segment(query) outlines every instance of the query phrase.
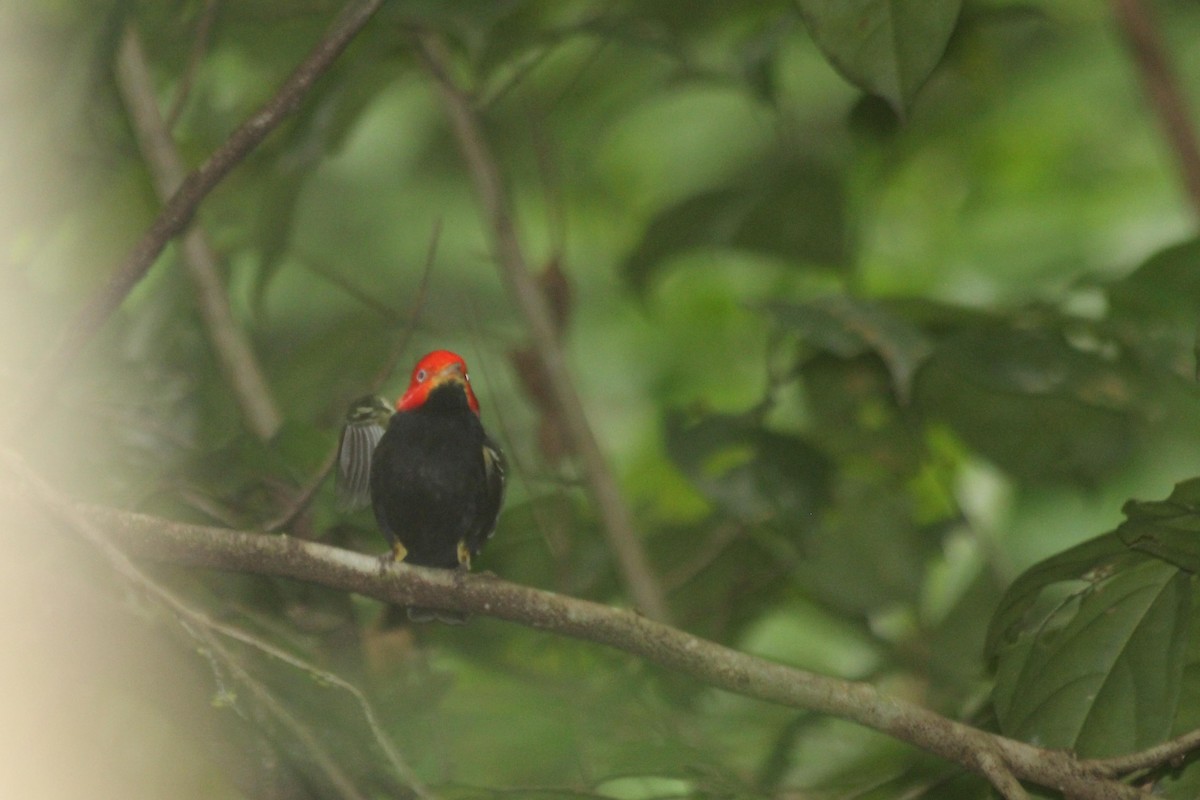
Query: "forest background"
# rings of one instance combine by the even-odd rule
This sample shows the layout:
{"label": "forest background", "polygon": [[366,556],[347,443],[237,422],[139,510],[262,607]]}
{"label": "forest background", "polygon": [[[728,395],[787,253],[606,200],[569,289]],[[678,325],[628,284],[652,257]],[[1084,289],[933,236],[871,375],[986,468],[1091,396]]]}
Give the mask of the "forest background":
{"label": "forest background", "polygon": [[[171,797],[913,798],[1137,796],[1134,785],[1183,799],[1200,793],[1200,642],[1194,623],[1200,545],[1200,411],[1195,381],[1200,284],[1199,5],[1183,0],[678,3],[666,2],[74,2],[0,3],[0,286],[5,558],[0,561],[6,663],[0,746],[6,797]],[[466,356],[487,424],[511,458],[509,496],[495,538],[475,565],[498,577],[459,582],[373,562],[385,546],[368,514],[339,512],[328,476],[346,404],[369,390],[395,398],[420,353],[445,346]],[[474,611],[469,626],[385,627],[378,600],[417,598]]]}

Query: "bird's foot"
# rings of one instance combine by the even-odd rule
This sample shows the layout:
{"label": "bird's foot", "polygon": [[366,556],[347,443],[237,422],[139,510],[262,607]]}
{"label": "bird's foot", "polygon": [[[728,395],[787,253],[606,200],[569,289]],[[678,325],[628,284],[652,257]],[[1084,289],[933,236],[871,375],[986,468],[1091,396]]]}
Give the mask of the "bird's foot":
{"label": "bird's foot", "polygon": [[404,561],[407,556],[407,549],[397,541],[391,549],[380,555],[379,559],[381,575],[387,570],[391,564]]}

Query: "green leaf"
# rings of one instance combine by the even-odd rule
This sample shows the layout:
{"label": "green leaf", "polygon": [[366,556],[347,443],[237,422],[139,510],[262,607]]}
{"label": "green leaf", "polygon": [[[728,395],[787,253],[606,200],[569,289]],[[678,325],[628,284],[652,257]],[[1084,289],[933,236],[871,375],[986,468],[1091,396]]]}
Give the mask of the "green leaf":
{"label": "green leaf", "polygon": [[1024,482],[1062,481],[1091,485],[1129,461],[1135,443],[1137,381],[1124,364],[1072,347],[1058,331],[985,325],[950,336],[941,342],[919,371],[913,387],[917,405],[931,417],[946,421],[966,444]]}
{"label": "green leaf", "polygon": [[1110,309],[1110,320],[1119,336],[1150,360],[1190,378],[1196,373],[1197,318],[1196,310],[1200,305],[1200,239],[1192,239],[1164,249],[1149,258],[1131,274],[1107,286],[1106,293]]}
{"label": "green leaf", "polygon": [[1126,504],[1127,519],[1117,530],[1063,552],[1029,569],[1008,590],[992,620],[986,650],[998,658],[994,702],[1003,732],[1050,747],[1073,748],[1085,755],[1099,757],[1146,747],[1177,733],[1175,724],[1188,663],[1194,660],[1189,651],[1195,568],[1200,565],[1200,478],[1179,483],[1167,500]]}
{"label": "green leaf", "polygon": [[1088,581],[1115,573],[1120,565],[1142,560],[1130,555],[1128,547],[1114,531],[1070,548],[1031,567],[1009,586],[992,618],[987,639],[986,652],[989,657],[995,656],[1000,648],[1015,641],[1018,634],[1026,634],[1035,630],[1039,621],[1028,619],[1031,611],[1046,588],[1054,584],[1073,581]]}
{"label": "green leaf", "polygon": [[1158,560],[1146,560],[1097,582],[1066,601],[1045,619],[1034,635],[1019,640],[999,653],[994,701],[1002,733],[1047,747],[1073,749],[1085,757],[1101,757],[1142,749],[1169,737],[1179,700],[1192,617],[1193,576]]}
{"label": "green leaf", "polygon": [[1152,256],[1128,276],[1109,285],[1107,292],[1113,316],[1140,323],[1182,325],[1194,332],[1197,306],[1200,302],[1200,239],[1191,239],[1162,250]]}
{"label": "green leaf", "polygon": [[877,353],[888,369],[897,394],[902,402],[907,402],[910,395],[913,375],[920,364],[932,351],[931,343],[921,330],[880,304],[843,295],[834,295],[803,303],[773,304],[766,306],[778,323],[799,333],[810,346],[844,358],[852,358],[867,352]]}
{"label": "green leaf", "polygon": [[1043,591],[1054,584],[1075,581],[1097,582],[1145,560],[1144,554],[1194,573],[1200,565],[1200,477],[1178,483],[1168,498],[1160,501],[1129,501],[1123,509],[1126,519],[1116,530],[1080,544],[1045,560],[1026,571],[1009,587],[993,616],[988,635],[987,652],[990,657],[1002,646],[1033,629],[1023,622]]}
{"label": "green leaf", "polygon": [[840,269],[848,265],[850,258],[842,185],[834,173],[825,166],[809,163],[785,165],[771,164],[725,187],[695,194],[657,214],[649,223],[640,241],[620,268],[635,289],[642,292],[656,272],[672,258],[703,248],[729,248],[803,264],[813,264]]}
{"label": "green leaf", "polygon": [[712,415],[688,424],[679,413],[667,416],[667,448],[672,458],[700,491],[726,513],[745,522],[781,521],[788,527],[799,521],[811,524],[827,496],[830,465],[825,455],[803,439],[762,429],[744,418],[724,415]]}
{"label": "green leaf", "polygon": [[823,265],[841,268],[849,264],[848,235],[841,181],[837,173],[822,164],[801,162],[790,164],[774,164],[760,181],[750,187],[746,193],[750,202],[730,242],[733,247],[795,261],[808,261]]}
{"label": "green leaf", "polygon": [[724,189],[696,194],[661,212],[650,222],[638,244],[622,265],[622,271],[637,291],[644,291],[653,275],[668,259],[696,248],[719,245],[731,240],[744,213],[745,202],[735,191]]}
{"label": "green leaf", "polygon": [[1117,528],[1117,534],[1127,547],[1147,553],[1192,573],[1200,573],[1200,477],[1178,484],[1168,499],[1163,501],[1132,501],[1126,504],[1124,511],[1128,519]]}
{"label": "green leaf", "polygon": [[866,91],[884,97],[902,116],[911,105],[914,97],[943,56],[961,10],[961,0],[796,0],[798,8],[814,39],[828,60],[845,78]]}

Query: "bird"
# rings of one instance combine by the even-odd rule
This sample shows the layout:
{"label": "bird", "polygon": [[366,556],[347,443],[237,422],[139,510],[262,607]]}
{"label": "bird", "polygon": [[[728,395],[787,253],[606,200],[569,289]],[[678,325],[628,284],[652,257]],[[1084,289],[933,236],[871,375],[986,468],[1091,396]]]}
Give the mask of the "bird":
{"label": "bird", "polygon": [[[449,350],[437,350],[420,357],[412,371],[408,387],[392,407],[383,398],[367,395],[350,404],[339,445],[336,486],[339,505],[348,511],[371,504],[379,528],[391,546],[385,558],[425,567],[466,570],[493,534],[505,494],[505,461],[502,451],[481,424],[479,405],[463,358]],[[409,606],[408,617],[417,623],[438,620],[454,624],[464,623],[468,616],[462,612]]]}

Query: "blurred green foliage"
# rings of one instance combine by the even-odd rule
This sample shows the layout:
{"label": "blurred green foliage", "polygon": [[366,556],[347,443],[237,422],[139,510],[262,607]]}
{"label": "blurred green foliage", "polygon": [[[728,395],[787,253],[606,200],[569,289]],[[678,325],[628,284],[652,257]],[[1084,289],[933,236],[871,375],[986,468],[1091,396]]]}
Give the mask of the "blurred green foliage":
{"label": "blurred green foliage", "polygon": [[[248,331],[288,422],[271,442],[253,440],[215,363],[173,247],[123,307],[57,400],[30,456],[72,494],[166,516],[252,528],[275,518],[335,445],[340,415],[402,342],[407,344],[386,392],[398,393],[408,363],[432,347],[456,348],[470,363],[486,420],[514,464],[507,509],[478,566],[512,580],[620,605],[621,579],[554,424],[529,390],[525,327],[503,293],[466,173],[409,33],[414,22],[445,35],[459,76],[476,94],[533,262],[565,275],[565,346],[593,425],[614,462],[679,625],[742,650],[879,686],[953,716],[1042,744],[1101,756],[1148,745],[1199,724],[1200,650],[1192,619],[1200,512],[1186,483],[1167,501],[1132,505],[1118,528],[1125,499],[1159,497],[1200,471],[1200,400],[1195,385],[1200,251],[1178,178],[1104,4],[1081,2],[628,3],[495,1],[452,4],[390,1],[292,118],[222,184],[197,217],[224,257],[235,314]],[[482,618],[463,628],[383,629],[377,603],[264,578],[166,571],[162,578],[230,620],[361,685],[421,778],[445,798],[987,797],[985,784],[876,734],[843,723],[724,695],[597,648]],[[218,2],[210,34],[189,66],[206,3],[61,2],[21,8],[11,44],[24,59],[2,88],[12,107],[27,109],[2,182],[19,188],[0,219],[11,340],[2,370],[14,387],[158,208],[113,82],[111,65],[123,25],[143,32],[163,109],[187,88],[174,134],[186,159],[196,164],[269,95],[326,27],[337,3]],[[251,797],[269,780],[287,797],[326,797],[331,789],[291,734],[266,720],[253,696],[194,652],[184,677],[198,701],[182,715],[115,693],[112,760],[134,762],[174,738],[195,750],[188,714],[250,748],[201,747],[211,767],[187,761],[188,796]],[[333,753],[367,797],[405,796],[349,697],[246,649],[246,664]],[[370,553],[384,549],[369,513],[339,516],[327,485],[292,532]],[[1164,1],[1160,26],[1185,78],[1200,70],[1200,7]],[[1193,797],[1200,769],[1159,776],[1169,797]]]}

